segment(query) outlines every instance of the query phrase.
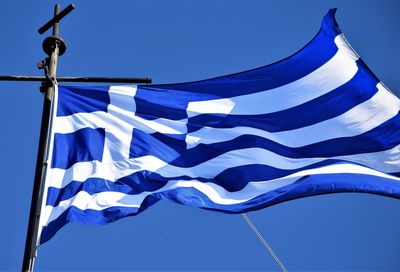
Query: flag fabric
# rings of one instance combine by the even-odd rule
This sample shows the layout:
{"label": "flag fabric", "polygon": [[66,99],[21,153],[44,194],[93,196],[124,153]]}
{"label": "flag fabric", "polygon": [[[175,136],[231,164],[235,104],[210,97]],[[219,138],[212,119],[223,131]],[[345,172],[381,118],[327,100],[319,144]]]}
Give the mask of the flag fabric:
{"label": "flag fabric", "polygon": [[305,47],[290,57],[270,65],[248,71],[201,81],[174,84],[135,86],[83,87],[56,87],[51,128],[50,146],[40,224],[40,243],[47,242],[65,223],[105,224],[126,216],[136,215],[161,199],[165,199],[181,204],[229,213],[240,213],[259,209],[285,201],[312,195],[342,192],[364,192],[400,198],[400,100],[389,91],[368,68],[346,41],[334,18],[335,10],[330,10],[323,20],[320,31]]}

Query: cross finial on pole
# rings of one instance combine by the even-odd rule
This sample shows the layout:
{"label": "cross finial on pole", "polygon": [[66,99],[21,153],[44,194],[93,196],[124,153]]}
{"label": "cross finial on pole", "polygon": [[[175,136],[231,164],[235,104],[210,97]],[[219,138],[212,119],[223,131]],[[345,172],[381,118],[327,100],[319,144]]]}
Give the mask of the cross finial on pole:
{"label": "cross finial on pole", "polygon": [[[56,4],[54,11],[54,16],[46,23],[38,29],[39,34],[43,34],[52,27],[52,35],[45,39],[42,46],[44,51],[49,57],[39,62],[36,66],[40,69],[45,69],[45,77],[35,76],[0,76],[0,81],[42,81],[41,91],[45,92],[48,86],[56,81],[56,71],[54,71],[53,77],[50,71],[50,57],[55,50],[58,50],[57,57],[63,55],[65,52],[67,47],[65,41],[59,36],[59,22],[68,14],[75,9],[75,5],[71,4],[61,11],[60,10],[60,5]],[[116,77],[90,77],[87,76],[83,77],[57,77],[57,82],[90,82],[113,83],[123,83],[146,84],[150,84],[152,80],[149,78]],[[56,64],[51,67],[56,67]]]}
{"label": "cross finial on pole", "polygon": [[56,4],[58,5],[55,5],[54,13],[54,17],[51,19],[38,30],[39,33],[42,34],[52,27],[53,27],[52,34],[53,35],[48,37],[44,40],[43,45],[43,49],[49,56],[52,52],[56,43],[58,43],[59,49],[59,56],[63,55],[66,49],[66,45],[64,41],[64,40],[59,37],[59,23],[61,19],[62,19],[73,10],[75,9],[75,5],[71,4],[64,9],[65,10],[60,11],[60,5]]}
{"label": "cross finial on pole", "polygon": [[58,36],[59,35],[58,30],[58,25],[59,21],[63,18],[73,10],[75,9],[75,5],[73,4],[71,4],[64,9],[64,10],[60,12],[60,5],[57,4],[55,7],[55,13],[53,18],[51,19],[38,30],[39,34],[42,34],[52,27],[53,27],[53,34],[54,36]]}

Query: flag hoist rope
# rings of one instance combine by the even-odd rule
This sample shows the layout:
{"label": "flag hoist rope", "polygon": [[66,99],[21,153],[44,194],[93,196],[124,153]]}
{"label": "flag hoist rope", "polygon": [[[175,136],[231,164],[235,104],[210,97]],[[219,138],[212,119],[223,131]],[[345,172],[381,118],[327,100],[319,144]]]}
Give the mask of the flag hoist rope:
{"label": "flag hoist rope", "polygon": [[287,272],[287,270],[278,257],[274,252],[270,245],[269,245],[263,237],[247,215],[246,213],[242,213],[241,215],[248,224],[259,239],[270,254],[274,259],[279,266],[283,272]]}

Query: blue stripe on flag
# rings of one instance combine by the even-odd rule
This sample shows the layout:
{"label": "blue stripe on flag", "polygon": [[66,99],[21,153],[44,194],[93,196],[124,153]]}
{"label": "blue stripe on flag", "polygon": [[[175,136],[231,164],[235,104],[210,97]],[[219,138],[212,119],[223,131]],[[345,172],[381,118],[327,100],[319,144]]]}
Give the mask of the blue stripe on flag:
{"label": "blue stripe on flag", "polygon": [[[158,137],[156,133],[152,134],[148,134],[138,129],[134,129],[132,139],[130,150],[130,158],[135,158],[144,156],[148,155],[152,155],[159,158],[164,161],[168,162],[172,161],[180,156],[179,150],[173,145],[167,145],[173,142],[177,142],[175,139],[167,136],[162,137]],[[181,146],[185,145],[184,138],[182,138],[179,142]],[[160,141],[161,138],[164,141]]]}
{"label": "blue stripe on flag", "polygon": [[266,114],[252,115],[246,115],[246,119],[241,115],[215,114],[202,114],[188,119],[188,132],[190,133],[198,130],[205,126],[217,128],[230,128],[238,126],[243,126],[256,128],[272,132],[285,131],[311,125],[340,115],[359,104],[371,98],[378,90],[376,86],[378,81],[361,60],[357,61],[358,70],[357,73],[349,82],[326,94],[305,103],[289,109]]}
{"label": "blue stripe on flag", "polygon": [[83,162],[96,160],[101,161],[103,153],[105,134],[105,129],[101,128],[94,129],[88,128],[84,128],[73,133],[63,134],[55,133],[54,140],[54,145],[51,168],[57,168],[66,169],[78,162]]}
{"label": "blue stripe on flag", "polygon": [[353,154],[368,153],[386,150],[394,147],[400,144],[400,114],[397,115],[379,126],[365,133],[352,137],[336,138],[301,147],[291,148],[275,142],[271,140],[252,135],[243,135],[229,141],[216,143],[207,145],[202,143],[193,148],[188,150],[175,160],[169,164],[182,167],[190,167],[211,159],[223,154],[229,151],[253,147],[265,149],[277,154],[287,157],[296,158],[329,157],[349,155]]}
{"label": "blue stripe on flag", "polygon": [[[251,211],[263,208],[287,201],[310,196],[325,194],[345,192],[361,192],[386,196],[400,198],[400,183],[387,178],[358,174],[332,174],[328,175],[313,175],[307,176],[300,180],[292,184],[280,188],[262,195],[240,204],[226,205],[217,204],[212,201],[204,194],[193,188],[180,188],[156,194],[161,199],[171,200],[178,203],[189,206],[193,206],[228,213],[239,213]],[[353,182],[354,179],[358,182]]]}
{"label": "blue stripe on flag", "polygon": [[201,81],[187,83],[138,86],[137,93],[135,99],[137,108],[136,113],[140,116],[147,119],[154,119],[162,117],[177,120],[182,119],[187,117],[185,111],[189,102],[194,101],[201,101],[250,94],[275,88],[285,85],[301,78],[312,72],[328,61],[337,53],[338,49],[336,45],[332,42],[332,38],[341,33],[336,24],[333,11],[325,16],[321,29],[311,42],[302,49],[293,55],[281,61],[259,68],[248,71]]}
{"label": "blue stripe on flag", "polygon": [[[129,195],[136,195],[145,192],[150,192],[158,190],[165,186],[169,180],[192,180],[193,178],[186,176],[178,176],[170,178],[166,178],[152,172],[145,170],[124,177],[116,181],[112,181],[96,178],[90,178],[83,182],[77,181],[73,181],[61,189],[50,187],[48,190],[46,205],[57,206],[61,201],[69,199],[73,197],[78,193],[82,191],[86,192],[91,195],[103,192],[120,192]],[[328,159],[320,162],[311,164],[307,166],[294,169],[280,169],[266,165],[261,165],[253,164],[229,168],[212,178],[195,177],[195,179],[203,182],[212,183],[220,186],[229,192],[236,192],[241,190],[250,182],[264,181],[284,177],[297,172],[309,169],[330,165],[336,163],[345,162],[342,160],[334,160]],[[233,179],[236,183],[231,183]]]}
{"label": "blue stripe on flag", "polygon": [[100,211],[87,209],[88,210],[82,210],[76,207],[71,206],[56,219],[43,228],[40,240],[40,245],[46,242],[52,238],[67,222],[79,222],[84,223],[90,225],[103,225],[108,223],[113,222],[123,217],[135,215],[140,212],[144,210],[154,204],[161,199],[153,196],[149,196],[144,199],[142,206],[138,210],[137,208],[117,207],[111,207]]}
{"label": "blue stripe on flag", "polygon": [[71,87],[73,86],[65,87],[59,86],[57,112],[57,116],[67,116],[75,113],[86,112],[91,112],[100,111],[107,112],[107,108],[110,102],[108,91],[109,87],[106,86],[102,87]]}
{"label": "blue stripe on flag", "polygon": [[50,223],[43,229],[41,239],[41,244],[52,238],[59,229],[68,222],[79,222],[87,224],[105,224],[119,219],[123,217],[134,215],[156,203],[160,199],[164,199],[185,205],[203,208],[228,213],[241,213],[263,208],[277,204],[286,201],[314,195],[343,192],[363,192],[392,197],[400,198],[400,182],[391,180],[387,178],[360,174],[326,174],[306,176],[294,183],[264,194],[239,204],[227,205],[217,204],[209,199],[207,195],[193,188],[179,188],[172,190],[165,191],[146,197],[139,209],[135,208],[119,207],[113,207],[102,210],[81,210],[73,206],[69,208],[59,217]]}

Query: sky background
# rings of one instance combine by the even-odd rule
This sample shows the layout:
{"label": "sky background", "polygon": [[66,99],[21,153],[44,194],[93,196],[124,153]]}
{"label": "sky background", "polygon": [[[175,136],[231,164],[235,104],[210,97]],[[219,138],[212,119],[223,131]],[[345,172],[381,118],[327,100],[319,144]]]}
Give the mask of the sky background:
{"label": "sky background", "polygon": [[[329,8],[337,7],[337,21],[350,43],[376,75],[399,97],[400,91],[400,0],[357,1],[320,1],[312,0],[282,1],[221,1],[92,1],[74,1],[78,8],[62,21],[59,31],[68,44],[67,52],[59,60],[58,76],[152,77],[154,83],[168,83],[198,80],[242,71],[275,62],[296,52],[312,39],[319,29],[321,20]],[[73,223],[66,226],[51,240],[41,247],[36,264],[37,271],[73,270],[178,271],[263,271],[280,269],[239,214],[231,215],[203,210],[161,201],[138,216],[125,218],[109,225],[95,227]],[[382,196],[349,193],[312,197],[291,201],[248,214],[289,271],[331,271],[400,270],[400,201]],[[39,83],[0,82],[0,153],[0,215],[0,270],[21,270],[33,182],[42,108],[42,96],[39,92]],[[50,32],[42,36],[36,30],[52,17],[54,4],[60,3],[64,9],[70,2],[1,0],[0,5],[0,75],[42,75],[35,65],[46,56],[41,48],[42,41]]]}

